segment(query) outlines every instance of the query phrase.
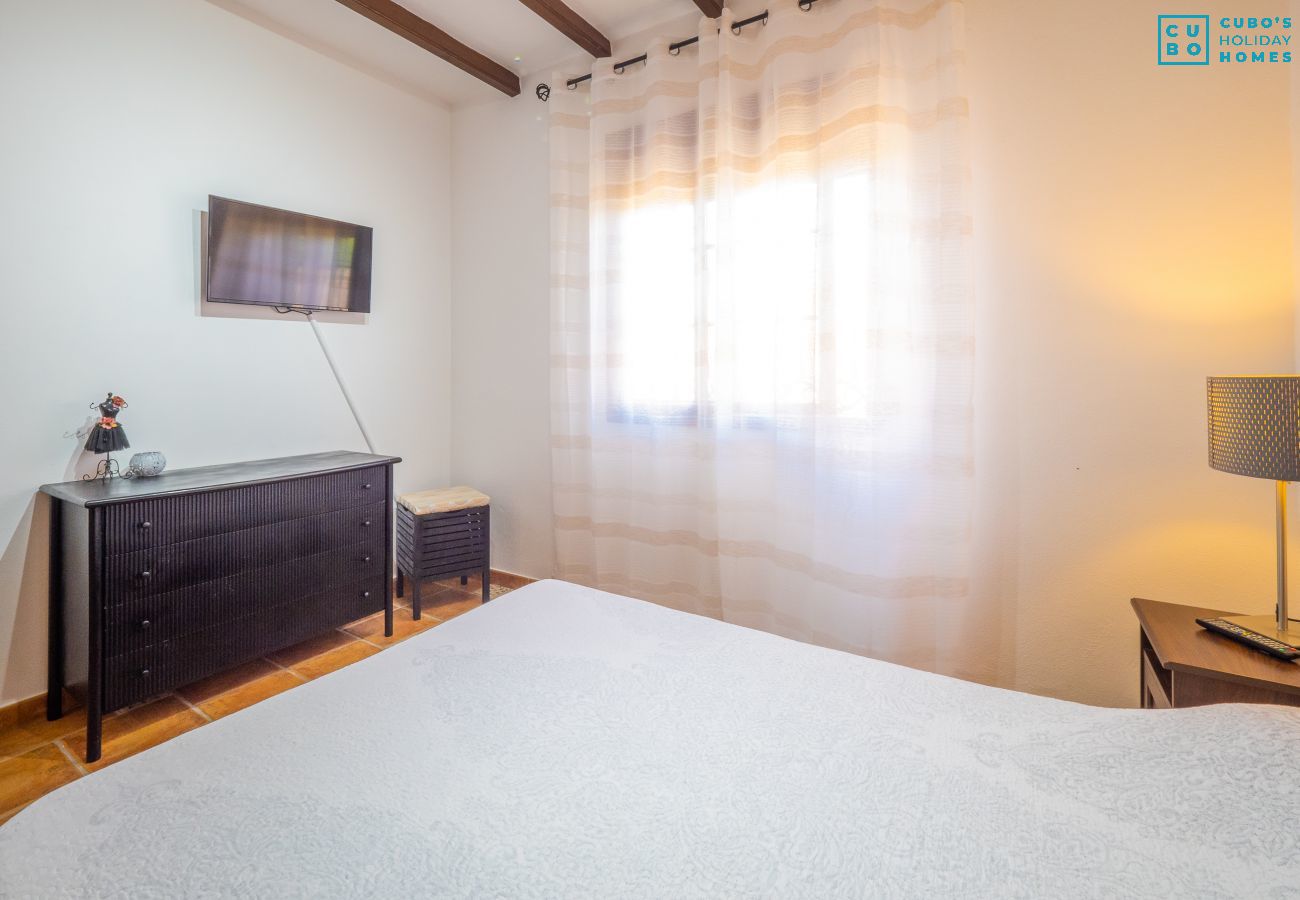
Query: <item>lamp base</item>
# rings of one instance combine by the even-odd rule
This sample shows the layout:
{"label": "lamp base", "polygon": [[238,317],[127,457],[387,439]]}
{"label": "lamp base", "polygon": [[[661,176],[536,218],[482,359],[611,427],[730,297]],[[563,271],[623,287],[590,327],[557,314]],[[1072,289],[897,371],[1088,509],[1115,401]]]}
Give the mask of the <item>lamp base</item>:
{"label": "lamp base", "polygon": [[1289,619],[1287,629],[1279,631],[1276,617],[1271,615],[1261,615],[1251,616],[1238,615],[1221,617],[1227,621],[1294,647],[1300,649],[1300,620]]}

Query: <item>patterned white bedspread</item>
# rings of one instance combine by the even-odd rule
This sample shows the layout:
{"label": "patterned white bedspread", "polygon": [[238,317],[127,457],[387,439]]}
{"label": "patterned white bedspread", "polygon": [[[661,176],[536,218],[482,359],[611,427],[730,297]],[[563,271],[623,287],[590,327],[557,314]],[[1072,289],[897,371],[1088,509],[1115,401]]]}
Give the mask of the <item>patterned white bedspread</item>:
{"label": "patterned white bedspread", "polygon": [[1162,712],[1099,709],[984,687],[804,644],[552,580],[516,591],[404,644],[72,783],[37,802],[0,829],[0,895],[7,897],[705,897],[1300,897],[1300,710],[1242,705]]}

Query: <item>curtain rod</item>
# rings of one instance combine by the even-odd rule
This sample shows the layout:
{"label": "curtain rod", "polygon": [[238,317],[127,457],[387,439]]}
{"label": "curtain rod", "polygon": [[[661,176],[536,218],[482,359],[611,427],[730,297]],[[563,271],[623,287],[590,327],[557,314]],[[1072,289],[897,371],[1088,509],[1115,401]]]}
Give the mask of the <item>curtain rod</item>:
{"label": "curtain rod", "polygon": [[[731,29],[734,34],[738,34],[740,30],[749,25],[761,22],[765,25],[769,16],[769,11],[765,10],[758,14],[735,22],[731,25]],[[648,60],[648,52],[635,57],[614,64],[613,69],[616,74],[621,74],[626,67]],[[669,53],[674,55],[684,47],[697,43],[700,39],[698,35],[669,44]],[[571,90],[575,89],[578,85],[591,79],[594,75],[588,74],[567,80],[567,87]],[[808,11],[817,0],[797,0],[797,4],[801,10]]]}

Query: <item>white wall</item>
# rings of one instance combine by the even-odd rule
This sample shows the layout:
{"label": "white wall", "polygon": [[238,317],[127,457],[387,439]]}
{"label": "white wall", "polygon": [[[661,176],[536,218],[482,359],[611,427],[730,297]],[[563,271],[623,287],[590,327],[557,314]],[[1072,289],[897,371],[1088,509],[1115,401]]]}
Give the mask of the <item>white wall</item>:
{"label": "white wall", "polygon": [[[1286,67],[1159,68],[1155,64],[1156,8],[1132,3],[1073,4],[978,0],[967,5],[975,189],[980,372],[981,591],[991,597],[1002,653],[977,675],[1007,686],[1100,704],[1134,705],[1137,697],[1137,627],[1127,600],[1135,595],[1249,612],[1267,612],[1272,598],[1272,487],[1214,472],[1205,463],[1204,376],[1214,373],[1294,370],[1294,269],[1291,123],[1296,114]],[[543,246],[548,227],[538,102],[529,97],[455,113],[456,240],[453,477],[498,489],[513,524],[495,536],[498,560],[535,576],[550,572],[549,498],[534,482],[547,473],[546,362],[542,341],[548,273]],[[1197,11],[1239,13],[1239,5],[1214,0]],[[490,363],[476,357],[482,348],[496,348]]]}
{"label": "white wall", "polygon": [[[984,462],[999,468],[1015,518],[1008,545],[1007,626],[1015,655],[1008,681],[1021,689],[1100,703],[1132,706],[1137,696],[1137,629],[1127,600],[1131,595],[1250,612],[1272,610],[1272,485],[1213,472],[1206,464],[1204,377],[1209,374],[1294,371],[1290,114],[1287,67],[1218,65],[1184,69],[1155,66],[1155,8],[1143,3],[1064,4],[985,0],[968,5],[980,300],[987,328],[981,347],[987,401],[1005,414],[985,418]],[[1210,1],[1196,12],[1241,14],[1240,4]]]}
{"label": "white wall", "polygon": [[70,478],[94,462],[67,433],[84,424],[90,403],[115,390],[131,403],[121,417],[134,449],[162,449],[174,468],[332,449],[365,449],[309,329],[299,318],[199,315],[197,256],[198,214],[212,193],[373,225],[375,232],[373,313],[363,325],[335,315],[325,331],[380,450],[406,458],[398,468],[398,490],[447,483],[449,399],[449,113],[200,0],[61,0],[57,3],[6,4],[0,34],[0,261],[3,319],[0,371],[8,436],[0,485],[0,704],[43,692],[46,636],[46,505],[34,497],[38,484]]}
{"label": "white wall", "polygon": [[546,107],[532,95],[535,81],[525,80],[523,97],[460,109],[453,114],[453,333],[451,460],[453,481],[473,486],[492,497],[492,551],[494,568],[538,578],[551,575],[553,559],[549,434],[549,158]]}

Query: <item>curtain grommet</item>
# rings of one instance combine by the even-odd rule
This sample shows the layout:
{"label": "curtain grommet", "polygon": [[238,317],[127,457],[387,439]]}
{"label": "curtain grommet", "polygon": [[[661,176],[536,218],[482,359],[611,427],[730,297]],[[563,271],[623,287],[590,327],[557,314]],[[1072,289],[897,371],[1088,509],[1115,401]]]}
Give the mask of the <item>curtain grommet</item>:
{"label": "curtain grommet", "polygon": [[756,22],[760,22],[765,28],[768,23],[770,13],[766,10],[761,14],[754,16],[736,23],[731,24],[730,29],[733,35],[738,36],[742,33],[743,27]]}

